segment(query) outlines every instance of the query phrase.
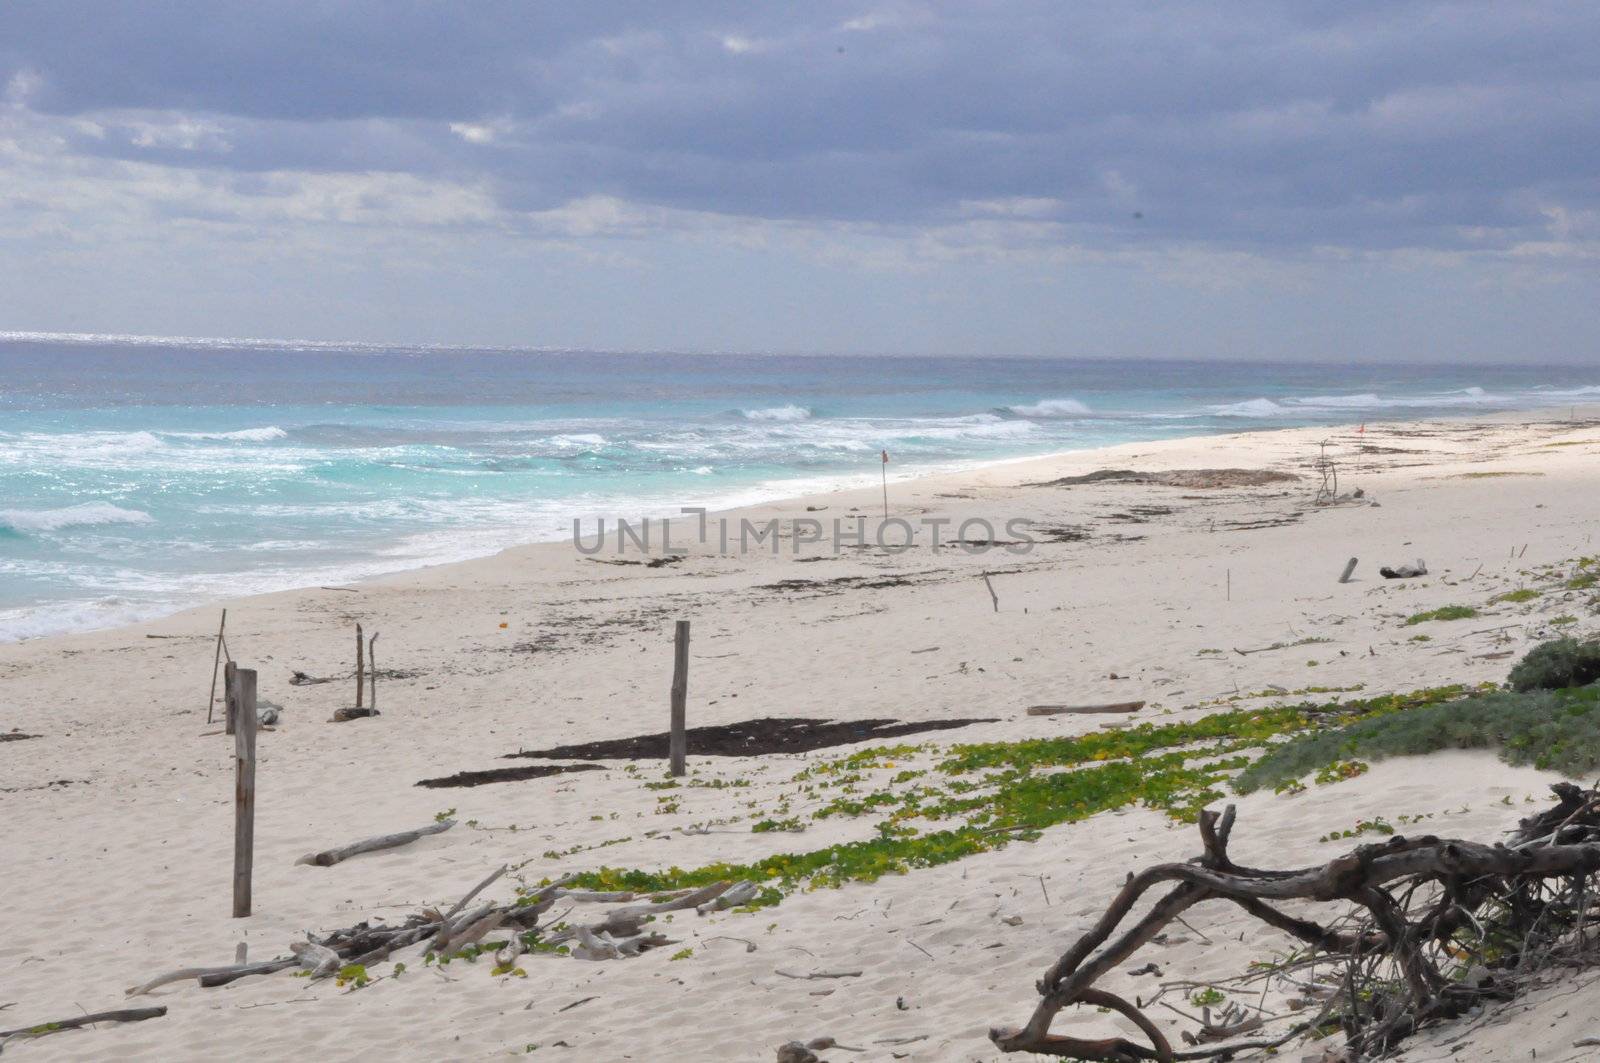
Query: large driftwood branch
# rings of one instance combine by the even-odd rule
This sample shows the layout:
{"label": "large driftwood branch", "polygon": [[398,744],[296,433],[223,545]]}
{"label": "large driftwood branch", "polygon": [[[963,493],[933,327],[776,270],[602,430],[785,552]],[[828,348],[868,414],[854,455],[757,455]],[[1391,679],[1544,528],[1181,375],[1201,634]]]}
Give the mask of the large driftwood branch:
{"label": "large driftwood branch", "polygon": [[456,821],[448,818],[418,829],[368,838],[342,847],[307,854],[298,859],[295,863],[318,866],[332,866],[358,854],[405,846],[424,836],[441,833],[453,827]]}
{"label": "large driftwood branch", "polygon": [[[1459,839],[1392,837],[1381,844],[1365,845],[1319,866],[1287,870],[1267,870],[1237,866],[1226,852],[1235,811],[1201,813],[1202,855],[1191,862],[1157,865],[1130,877],[1098,921],[1051,966],[1036,986],[1041,998],[1026,1026],[992,1029],[990,1037],[1000,1049],[1115,1063],[1228,1058],[1245,1048],[1276,1047],[1315,1024],[1302,1023],[1277,1040],[1207,1045],[1224,1026],[1204,1025],[1193,1049],[1177,1050],[1142,1008],[1096,986],[1191,907],[1208,901],[1224,900],[1345,965],[1351,1005],[1334,1018],[1358,1053],[1382,1050],[1426,1022],[1453,1016],[1505,988],[1485,990],[1456,976],[1485,956],[1464,955],[1459,934],[1471,928],[1481,947],[1486,923],[1492,923],[1502,951],[1507,934],[1523,944],[1512,966],[1582,941],[1582,926],[1594,903],[1600,859],[1600,793],[1558,783],[1556,806],[1523,822],[1508,844],[1490,845]],[[1062,1010],[1078,1004],[1104,1008],[1123,1016],[1145,1036],[1145,1044],[1120,1037],[1092,1040],[1051,1033],[1051,1023]],[[1336,903],[1361,915],[1353,931],[1291,915],[1274,906],[1285,901]],[[1141,918],[1127,922],[1147,894],[1163,890]],[[1379,964],[1393,973],[1380,978]]]}

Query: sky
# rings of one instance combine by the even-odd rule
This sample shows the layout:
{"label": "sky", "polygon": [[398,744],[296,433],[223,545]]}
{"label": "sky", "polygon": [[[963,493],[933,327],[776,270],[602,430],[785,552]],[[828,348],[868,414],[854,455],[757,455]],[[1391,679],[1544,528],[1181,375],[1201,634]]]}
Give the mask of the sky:
{"label": "sky", "polygon": [[543,2],[539,0],[145,0],[8,0],[0,6],[0,329],[623,349],[1122,357],[1600,363],[1600,5],[1576,2],[994,2]]}

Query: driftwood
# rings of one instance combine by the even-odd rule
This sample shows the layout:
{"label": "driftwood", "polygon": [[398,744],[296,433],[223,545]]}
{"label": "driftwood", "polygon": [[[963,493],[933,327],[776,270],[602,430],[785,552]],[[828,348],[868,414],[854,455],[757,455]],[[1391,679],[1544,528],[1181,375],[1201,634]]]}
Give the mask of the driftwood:
{"label": "driftwood", "polygon": [[1337,581],[1341,583],[1349,583],[1358,563],[1358,558],[1352,557],[1348,561],[1341,575]]}
{"label": "driftwood", "polygon": [[453,827],[456,821],[448,818],[418,829],[368,838],[342,847],[307,854],[296,861],[296,865],[332,866],[358,854],[405,846],[424,836],[441,833]]}
{"label": "driftwood", "polygon": [[1132,713],[1141,709],[1147,704],[1143,700],[1127,702],[1080,705],[1058,705],[1046,704],[1029,706],[1025,713],[1030,716],[1045,716],[1063,714],[1087,714]]}
{"label": "driftwood", "polygon": [[[1277,1047],[1309,1031],[1342,1030],[1352,1055],[1361,1059],[1382,1054],[1423,1025],[1451,1018],[1487,1000],[1502,999],[1543,964],[1595,957],[1584,932],[1600,890],[1600,792],[1563,783],[1555,785],[1556,805],[1522,822],[1506,843],[1493,845],[1458,839],[1392,836],[1380,844],[1364,845],[1323,865],[1293,870],[1265,870],[1236,865],[1226,851],[1236,812],[1202,811],[1199,825],[1204,853],[1193,861],[1153,866],[1130,877],[1097,923],[1049,968],[1037,985],[1041,998],[1026,1026],[992,1029],[989,1037],[1002,1050],[1120,1063],[1231,1058],[1247,1048]],[[1293,1023],[1275,1037],[1208,1044],[1219,1028],[1208,1021],[1187,1049],[1177,1049],[1142,1006],[1095,986],[1192,906],[1221,899],[1299,940],[1304,952],[1295,967],[1324,962],[1338,972],[1319,986],[1327,1002],[1317,1016]],[[1060,1011],[1080,1004],[1121,1015],[1142,1033],[1147,1043],[1116,1037],[1086,1039],[1049,1032]],[[1348,926],[1291,915],[1277,906],[1285,900],[1339,905]],[[1170,886],[1132,925],[1123,925],[1145,894]]]}
{"label": "driftwood", "polygon": [[164,1005],[156,1007],[114,1010],[56,1020],[10,1030],[0,1031],[0,1051],[8,1040],[18,1038],[36,1038],[67,1030],[80,1028],[103,1022],[138,1022],[166,1015],[167,1009]]}
{"label": "driftwood", "polygon": [[[266,961],[173,970],[125,991],[133,997],[174,982],[197,980],[202,987],[222,986],[242,977],[269,974],[295,967],[310,970],[312,978],[326,978],[351,965],[366,966],[385,960],[402,949],[424,943],[436,955],[451,956],[468,949],[495,950],[498,965],[513,960],[531,945],[530,935],[538,934],[546,945],[572,941],[571,955],[584,959],[620,959],[674,942],[657,932],[644,929],[656,914],[691,908],[708,909],[709,903],[733,890],[727,881],[692,890],[673,892],[659,903],[634,905],[613,910],[596,925],[569,926],[550,936],[541,935],[538,920],[564,893],[576,875],[567,875],[540,888],[524,892],[509,903],[486,902],[470,908],[476,898],[509,870],[504,864],[475,885],[445,912],[430,907],[411,914],[401,924],[372,926],[368,922],[289,944],[290,956]],[[595,894],[594,900],[634,899],[633,893]]]}
{"label": "driftwood", "polygon": [[1428,571],[1425,562],[1419,558],[1414,564],[1404,564],[1396,566],[1386,566],[1379,568],[1380,575],[1388,579],[1397,579],[1414,578],[1427,575]]}

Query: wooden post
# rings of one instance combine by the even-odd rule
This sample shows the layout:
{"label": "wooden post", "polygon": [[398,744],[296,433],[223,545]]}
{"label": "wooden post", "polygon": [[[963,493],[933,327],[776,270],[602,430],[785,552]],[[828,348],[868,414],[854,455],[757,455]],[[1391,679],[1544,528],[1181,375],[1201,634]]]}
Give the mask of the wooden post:
{"label": "wooden post", "polygon": [[379,633],[375,633],[368,639],[368,646],[367,659],[371,669],[370,696],[370,707],[376,710],[376,695],[377,673],[375,654],[375,644]]}
{"label": "wooden post", "polygon": [[364,647],[362,626],[357,622],[356,627],[356,689],[355,708],[363,708],[364,684],[364,666],[363,653]]}
{"label": "wooden post", "polygon": [[208,725],[213,722],[215,695],[215,690],[222,653],[227,610],[223,608],[214,653],[214,666],[208,703],[207,721]]}
{"label": "wooden post", "polygon": [[225,664],[224,675],[225,721],[225,733],[231,735],[236,733],[236,663],[229,661]]}
{"label": "wooden post", "polygon": [[235,715],[235,750],[236,754],[235,791],[236,800],[232,913],[235,918],[250,916],[252,907],[253,835],[255,799],[256,737],[257,728],[256,703],[257,672],[252,669],[237,669],[231,667],[231,676],[229,704]]}
{"label": "wooden post", "polygon": [[1342,574],[1339,578],[1338,582],[1345,583],[1349,582],[1358,563],[1358,558],[1352,557],[1347,563]]}
{"label": "wooden post", "polygon": [[672,776],[683,776],[686,772],[686,704],[689,658],[690,622],[686,620],[676,621],[674,669],[671,690],[671,720],[669,744],[670,772]]}

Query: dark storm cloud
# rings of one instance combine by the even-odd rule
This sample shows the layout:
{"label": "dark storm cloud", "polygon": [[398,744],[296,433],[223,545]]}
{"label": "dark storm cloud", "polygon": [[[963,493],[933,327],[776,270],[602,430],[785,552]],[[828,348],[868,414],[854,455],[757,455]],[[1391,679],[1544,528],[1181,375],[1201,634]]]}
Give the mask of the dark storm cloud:
{"label": "dark storm cloud", "polygon": [[[592,194],[669,207],[780,219],[833,220],[919,226],[992,215],[1058,223],[1054,231],[1088,242],[1178,241],[1225,247],[1497,247],[1542,236],[1550,209],[1594,210],[1600,175],[1600,9],[1584,4],[1325,3],[1035,3],[859,4],[198,2],[74,4],[14,1],[0,8],[0,81],[28,78],[27,108],[42,115],[91,120],[100,131],[73,134],[74,152],[225,171],[400,172],[485,183],[508,209],[539,210]],[[212,127],[203,137],[137,132],[137,122],[180,116]]]}

